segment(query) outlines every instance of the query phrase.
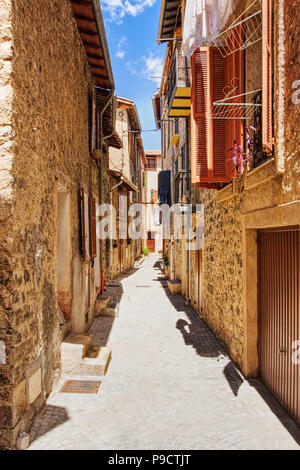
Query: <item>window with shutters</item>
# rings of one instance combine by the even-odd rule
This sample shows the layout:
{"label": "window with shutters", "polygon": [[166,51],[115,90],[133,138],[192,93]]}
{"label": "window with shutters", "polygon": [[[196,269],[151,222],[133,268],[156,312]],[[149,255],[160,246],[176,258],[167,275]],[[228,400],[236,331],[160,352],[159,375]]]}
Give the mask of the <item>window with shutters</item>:
{"label": "window with shutters", "polygon": [[90,242],[90,254],[92,259],[96,258],[97,254],[97,248],[96,227],[96,202],[92,195],[89,198],[89,222]]}
{"label": "window with shutters", "polygon": [[226,81],[226,61],[217,48],[213,47],[201,47],[192,55],[192,108],[191,131],[191,146],[192,152],[191,179],[192,183],[197,183],[203,187],[218,187],[218,183],[230,182],[231,177],[231,168],[226,159],[226,120],[216,120],[212,119],[212,111],[213,103],[223,98]]}
{"label": "window with shutters", "polygon": [[90,229],[89,224],[89,198],[85,193],[83,187],[80,191],[80,212],[81,234],[81,249],[83,260],[86,262],[90,260],[90,237],[89,233]]}
{"label": "window with shutters", "polygon": [[273,154],[273,31],[272,23],[273,9],[273,0],[263,0],[252,5],[252,10],[248,9],[244,18],[243,14],[233,22],[232,26],[220,34],[212,47],[200,47],[193,53],[191,64],[192,86],[191,151],[191,182],[207,188],[218,188],[229,182],[234,178],[258,166]]}
{"label": "window with shutters", "polygon": [[[232,178],[240,174],[244,168],[240,169],[244,164],[244,157],[243,153],[244,145],[244,121],[241,113],[241,117],[240,119],[237,111],[235,119],[226,119],[226,160],[228,167],[228,171]],[[235,52],[226,57],[226,89],[230,89],[231,86],[234,90],[233,96],[237,96],[237,98],[233,98],[232,103],[234,104],[243,103],[244,99],[244,51],[235,46]],[[241,31],[235,29],[227,38],[229,44],[234,44],[238,42],[238,39],[241,35]]]}

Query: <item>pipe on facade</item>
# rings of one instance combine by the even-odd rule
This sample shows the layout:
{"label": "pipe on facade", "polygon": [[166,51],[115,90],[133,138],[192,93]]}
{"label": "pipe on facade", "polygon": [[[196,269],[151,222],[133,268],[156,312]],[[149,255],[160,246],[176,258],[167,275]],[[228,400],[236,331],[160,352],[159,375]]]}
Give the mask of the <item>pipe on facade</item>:
{"label": "pipe on facade", "polygon": [[[103,117],[106,110],[114,96],[115,88],[113,84],[110,94],[106,103],[103,108],[100,112],[100,136],[101,150],[101,154],[103,151],[103,144],[105,139],[110,136],[103,137]],[[100,205],[103,204],[103,156],[100,160],[100,195],[99,200]],[[104,273],[103,250],[103,241],[104,240],[100,239],[100,267],[101,279],[104,279]],[[104,282],[101,282],[101,295],[105,294],[104,293]],[[113,128],[112,135],[114,131],[114,121],[113,123]]]}
{"label": "pipe on facade", "polygon": [[[190,121],[186,120],[185,131],[186,129],[186,166],[187,174],[186,172],[187,178],[186,185],[188,189],[188,202],[191,203],[191,189],[190,166],[190,136],[189,132],[190,130],[189,126],[189,122]],[[188,256],[188,302],[191,303],[191,250],[189,245]],[[189,227],[188,239],[188,243],[190,246],[190,229]],[[191,214],[191,224],[193,220],[193,214]]]}

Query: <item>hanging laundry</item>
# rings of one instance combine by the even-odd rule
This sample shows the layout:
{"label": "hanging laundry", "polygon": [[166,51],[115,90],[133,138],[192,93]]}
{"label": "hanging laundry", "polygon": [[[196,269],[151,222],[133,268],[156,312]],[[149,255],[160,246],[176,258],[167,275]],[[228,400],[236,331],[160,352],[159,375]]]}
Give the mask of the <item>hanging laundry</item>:
{"label": "hanging laundry", "polygon": [[233,7],[237,0],[187,0],[185,13],[183,35],[183,42],[182,47],[183,55],[187,56],[191,56],[196,49],[205,43],[209,43],[225,26],[233,10]]}

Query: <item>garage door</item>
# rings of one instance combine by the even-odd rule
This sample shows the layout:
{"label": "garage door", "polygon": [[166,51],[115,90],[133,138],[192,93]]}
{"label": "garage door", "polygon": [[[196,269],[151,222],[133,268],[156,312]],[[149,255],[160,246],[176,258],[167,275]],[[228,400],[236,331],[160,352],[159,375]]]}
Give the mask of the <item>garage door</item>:
{"label": "garage door", "polygon": [[260,336],[260,369],[261,377],[264,382],[292,416],[300,423],[300,352],[300,327],[300,306],[299,295],[300,291],[299,258],[300,241],[299,230],[294,228],[285,230],[259,231],[259,298]]}

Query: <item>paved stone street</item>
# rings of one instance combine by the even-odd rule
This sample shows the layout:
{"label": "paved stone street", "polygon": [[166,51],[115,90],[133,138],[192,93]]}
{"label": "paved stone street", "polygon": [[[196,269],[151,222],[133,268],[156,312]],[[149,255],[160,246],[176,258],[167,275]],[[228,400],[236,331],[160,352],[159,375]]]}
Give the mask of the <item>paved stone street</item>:
{"label": "paved stone street", "polygon": [[163,281],[159,281],[160,272],[157,266],[158,257],[150,256],[138,270],[132,270],[122,280],[123,293],[118,318],[112,319],[97,318],[92,328],[97,343],[102,344],[107,340],[112,349],[112,360],[106,376],[101,378],[102,384],[97,395],[65,394],[58,391],[68,377],[62,377],[56,389],[49,398],[46,408],[36,419],[31,434],[33,440],[30,449],[267,449],[299,449],[300,435],[298,428],[258,380],[248,382],[239,373],[211,332],[191,309],[186,307],[181,296],[169,297]]}

